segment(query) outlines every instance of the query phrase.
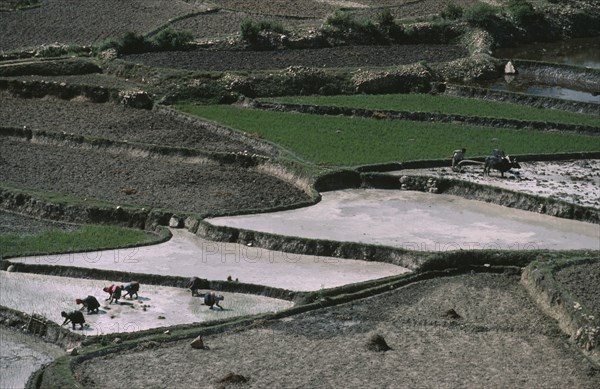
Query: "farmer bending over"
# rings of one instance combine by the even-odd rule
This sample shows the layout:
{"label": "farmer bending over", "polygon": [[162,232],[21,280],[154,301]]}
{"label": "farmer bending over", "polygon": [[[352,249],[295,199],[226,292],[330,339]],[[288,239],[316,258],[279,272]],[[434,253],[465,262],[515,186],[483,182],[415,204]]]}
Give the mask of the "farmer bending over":
{"label": "farmer bending over", "polygon": [[76,304],[80,304],[84,305],[80,308],[80,312],[87,308],[87,312],[90,313],[98,313],[99,311],[100,304],[96,298],[94,296],[88,295],[86,298],[82,299],[76,299]]}
{"label": "farmer bending over", "polygon": [[189,281],[187,287],[187,288],[191,290],[192,296],[196,296],[198,295],[197,291],[201,288],[202,280],[198,277],[192,277]]}
{"label": "farmer bending over", "polygon": [[80,324],[81,328],[79,329],[84,329],[83,324],[85,323],[85,319],[83,313],[80,311],[72,311],[68,313],[63,311],[62,310],[61,315],[61,316],[65,318],[65,320],[62,325],[68,324],[70,322],[72,323],[72,327],[74,331],[75,329],[76,324]]}
{"label": "farmer bending over", "polygon": [[466,152],[465,148],[461,149],[454,150],[452,157],[452,170],[455,171],[460,170],[460,167],[458,166],[459,162],[463,160]]}
{"label": "farmer bending over", "polygon": [[109,294],[109,298],[105,299],[105,301],[109,301],[110,299],[109,304],[113,302],[113,299],[118,305],[118,301],[121,297],[121,293],[122,291],[121,286],[115,284],[111,285],[111,286],[103,288],[103,291]]}
{"label": "farmer bending over", "polygon": [[121,287],[125,292],[122,297],[124,298],[128,296],[132,299],[134,294],[136,295],[136,298],[138,298],[138,293],[140,286],[141,285],[137,282],[133,281],[131,282],[126,284],[121,286]]}
{"label": "farmer bending over", "polygon": [[213,309],[213,305],[215,305],[221,309],[221,310],[225,309],[223,307],[219,305],[219,301],[223,300],[225,298],[221,295],[216,295],[215,292],[210,292],[204,295],[204,304],[210,307],[209,308],[209,309]]}

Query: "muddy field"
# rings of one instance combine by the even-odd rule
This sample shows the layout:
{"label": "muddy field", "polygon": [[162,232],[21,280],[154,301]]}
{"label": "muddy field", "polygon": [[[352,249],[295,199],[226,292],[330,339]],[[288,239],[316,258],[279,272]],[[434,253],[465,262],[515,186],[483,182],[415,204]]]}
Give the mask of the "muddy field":
{"label": "muddy field", "polygon": [[600,260],[597,262],[577,265],[565,268],[557,272],[555,276],[558,281],[565,286],[575,299],[591,311],[596,318],[600,318],[600,293],[599,289],[600,281]]}
{"label": "muddy field", "polygon": [[86,199],[99,199],[122,205],[126,204],[154,208],[161,208],[201,213],[256,209],[289,205],[308,200],[308,196],[304,192],[290,184],[274,177],[252,170],[230,165],[221,165],[159,159],[133,155],[129,153],[108,153],[102,150],[40,144],[3,136],[0,140],[0,181],[5,184],[65,194]]}
{"label": "muddy field", "polygon": [[0,27],[0,52],[52,43],[90,45],[111,37],[119,37],[130,31],[138,33],[146,33],[166,23],[169,19],[206,9],[204,6],[181,0],[134,0],[125,2],[118,0],[78,0],[75,8],[72,0],[49,0],[43,2],[41,7],[25,10],[2,13]]}
{"label": "muddy field", "polygon": [[[97,314],[90,314],[84,311],[85,325],[83,329],[77,326],[74,332],[88,336],[96,336],[104,334],[134,332],[153,328],[204,322],[266,312],[274,312],[291,307],[291,302],[257,295],[234,293],[221,293],[225,298],[220,304],[224,308],[211,310],[203,304],[203,297],[191,296],[189,289],[148,285],[141,285],[138,299],[123,298],[117,302],[110,303],[104,300],[108,296],[101,288],[114,284],[109,280],[93,280],[20,273],[11,273],[2,271],[0,275],[0,305],[28,313],[35,312],[60,325],[64,320],[61,316],[61,311],[71,311],[79,309],[80,305],[75,304],[75,299],[91,295],[96,297],[101,306]],[[73,331],[72,325],[64,326]],[[25,294],[29,297],[25,300],[21,297]],[[205,289],[198,292],[205,293]]]}
{"label": "muddy field", "polygon": [[160,52],[127,55],[122,58],[128,61],[156,67],[165,67],[190,70],[211,70],[215,71],[236,70],[261,70],[282,69],[291,66],[349,68],[350,67],[382,67],[415,63],[420,61],[431,62],[443,62],[450,61],[465,57],[467,53],[466,48],[458,45],[421,45],[365,46],[350,46],[316,49],[306,49],[271,51],[211,50],[200,49],[192,51]]}
{"label": "muddy field", "polygon": [[461,172],[455,172],[450,168],[408,169],[392,172],[390,173],[396,175],[422,175],[443,178],[457,179],[545,197],[549,197],[580,205],[598,208],[600,204],[600,160],[589,159],[551,162],[539,161],[520,162],[521,168],[512,170],[506,173],[504,178],[495,170],[488,176],[482,175],[483,167],[476,165],[465,165]]}
{"label": "muddy field", "polygon": [[[567,387],[590,388],[600,386],[600,378],[560,333],[559,328],[540,311],[514,277],[475,274],[425,281],[375,297],[263,324],[243,331],[203,337],[210,350],[193,350],[187,341],[165,344],[153,349],[124,352],[119,358],[134,358],[146,361],[132,369],[114,369],[113,356],[102,357],[85,362],[75,370],[79,381],[87,387],[112,387],[126,380],[137,388],[166,386],[173,375],[178,377],[178,387],[220,387],[219,381],[231,372],[249,379],[245,387],[337,387],[341,384],[350,387],[520,387],[543,388]],[[392,350],[384,352],[370,351],[367,346],[373,334],[380,334]],[[154,374],[165,366],[169,366],[170,376]],[[211,369],[206,369],[204,363],[210,359]]]}
{"label": "muddy field", "polygon": [[257,149],[250,143],[220,133],[209,126],[196,120],[192,121],[181,117],[175,117],[165,112],[132,109],[110,103],[95,103],[73,100],[69,101],[51,97],[40,99],[25,99],[15,98],[6,93],[0,92],[2,103],[0,107],[0,122],[4,126],[28,127],[32,129],[54,132],[63,132],[103,139],[199,149],[214,152],[247,152],[269,156],[268,148]]}

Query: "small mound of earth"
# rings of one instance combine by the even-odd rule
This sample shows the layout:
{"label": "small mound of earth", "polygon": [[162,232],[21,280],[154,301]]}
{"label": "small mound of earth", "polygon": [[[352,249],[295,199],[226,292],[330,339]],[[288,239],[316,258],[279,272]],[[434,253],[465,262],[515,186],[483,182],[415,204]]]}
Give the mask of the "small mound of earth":
{"label": "small mound of earth", "polygon": [[461,319],[462,317],[453,309],[449,309],[444,313],[443,317],[454,320]]}
{"label": "small mound of earth", "polygon": [[242,375],[236,374],[231,372],[226,375],[217,381],[217,383],[228,384],[233,384],[244,383],[248,382],[248,378],[247,378]]}
{"label": "small mound of earth", "polygon": [[384,338],[384,337],[378,334],[373,334],[370,338],[367,345],[367,349],[371,351],[380,352],[384,352],[392,349],[387,343]]}

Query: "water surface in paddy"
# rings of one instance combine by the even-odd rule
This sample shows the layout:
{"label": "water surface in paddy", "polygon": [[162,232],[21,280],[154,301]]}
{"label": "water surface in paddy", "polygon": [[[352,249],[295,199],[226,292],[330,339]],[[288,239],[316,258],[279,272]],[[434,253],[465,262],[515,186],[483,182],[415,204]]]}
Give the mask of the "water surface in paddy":
{"label": "water surface in paddy", "polygon": [[536,43],[507,48],[501,48],[494,51],[494,56],[498,58],[515,59],[521,59],[564,64],[589,68],[600,69],[600,37],[592,38],[581,38],[563,41],[547,43]]}
{"label": "water surface in paddy", "polygon": [[0,326],[0,387],[5,388],[24,388],[27,380],[32,373],[59,356],[63,355],[64,351],[59,347],[42,341],[29,335],[7,328]]}

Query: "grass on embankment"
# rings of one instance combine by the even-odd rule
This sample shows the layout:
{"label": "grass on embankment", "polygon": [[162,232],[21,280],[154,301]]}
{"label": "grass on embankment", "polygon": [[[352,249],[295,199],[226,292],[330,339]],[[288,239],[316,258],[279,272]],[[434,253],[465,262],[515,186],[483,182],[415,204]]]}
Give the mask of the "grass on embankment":
{"label": "grass on embankment", "polygon": [[399,161],[449,158],[454,149],[466,147],[468,157],[489,155],[493,149],[499,148],[510,154],[600,151],[599,137],[575,134],[524,130],[510,130],[443,123],[434,123],[316,115],[262,111],[219,105],[204,106],[188,104],[182,104],[177,107],[186,112],[253,135],[282,146],[309,162],[329,166],[351,166]]}
{"label": "grass on embankment", "polygon": [[393,95],[351,95],[329,96],[297,96],[281,97],[262,100],[284,103],[357,108],[363,109],[437,113],[470,116],[545,122],[554,123],[583,125],[600,127],[600,117],[596,115],[580,114],[548,109],[529,107],[511,103],[469,99],[458,97],[422,94],[397,94]]}
{"label": "grass on embankment", "polygon": [[21,235],[12,233],[0,235],[0,257],[10,257],[27,255],[61,253],[107,249],[147,244],[160,241],[160,236],[142,230],[115,226],[93,225],[84,225],[72,231],[67,231],[59,229],[49,229],[34,235]]}

